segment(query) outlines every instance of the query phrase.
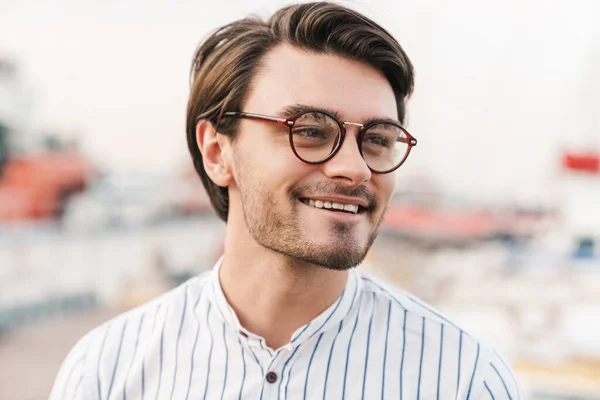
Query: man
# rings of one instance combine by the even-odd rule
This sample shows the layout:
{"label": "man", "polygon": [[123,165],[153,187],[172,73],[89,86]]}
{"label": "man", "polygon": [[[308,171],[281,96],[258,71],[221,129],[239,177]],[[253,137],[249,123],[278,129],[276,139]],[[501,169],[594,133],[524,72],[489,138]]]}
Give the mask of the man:
{"label": "man", "polygon": [[431,308],[406,293],[390,288],[354,268],[364,259],[378,231],[394,189],[394,171],[403,164],[417,140],[401,126],[405,116],[405,100],[413,89],[413,68],[399,44],[379,25],[355,11],[330,3],[312,3],[282,8],[267,21],[246,18],[219,29],[198,48],[192,67],[193,82],[187,112],[187,139],[194,163],[219,216],[228,223],[223,256],[211,272],[195,278],[150,303],[114,319],[85,336],[67,357],[53,390],[52,399],[518,399],[518,389],[509,367],[498,355]]}

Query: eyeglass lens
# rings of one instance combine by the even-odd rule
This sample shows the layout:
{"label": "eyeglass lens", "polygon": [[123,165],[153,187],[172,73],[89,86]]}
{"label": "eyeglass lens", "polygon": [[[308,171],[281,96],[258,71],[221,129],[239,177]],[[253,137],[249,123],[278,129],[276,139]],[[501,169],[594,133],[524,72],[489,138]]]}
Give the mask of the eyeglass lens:
{"label": "eyeglass lens", "polygon": [[[337,121],[329,115],[318,112],[311,112],[300,115],[295,121],[291,129],[292,141],[296,154],[306,162],[317,163],[327,159],[338,147],[341,136],[341,129]],[[387,171],[396,167],[403,161],[409,149],[409,141],[405,132],[397,125],[387,122],[383,122],[370,126],[363,136],[360,145],[365,163],[374,171]]]}

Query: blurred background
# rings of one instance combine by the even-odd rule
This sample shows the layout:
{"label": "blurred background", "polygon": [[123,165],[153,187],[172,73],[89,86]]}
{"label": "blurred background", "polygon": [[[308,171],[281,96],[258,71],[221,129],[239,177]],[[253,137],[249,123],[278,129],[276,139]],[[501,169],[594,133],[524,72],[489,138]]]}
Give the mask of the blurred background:
{"label": "blurred background", "polygon": [[[344,3],[376,19],[400,41],[416,67],[416,91],[409,104],[408,128],[420,142],[397,175],[397,191],[378,239],[362,267],[430,302],[505,355],[514,366],[527,399],[600,399],[600,80],[600,3],[595,0],[510,0],[501,2],[417,0],[354,1]],[[213,29],[250,13],[266,16],[287,3],[274,0],[236,1],[168,1],[0,0],[0,399],[46,399],[58,369],[68,350],[85,332],[126,309],[142,303],[209,268],[220,254],[225,226],[215,216],[187,155],[184,124],[191,58],[197,43]]]}

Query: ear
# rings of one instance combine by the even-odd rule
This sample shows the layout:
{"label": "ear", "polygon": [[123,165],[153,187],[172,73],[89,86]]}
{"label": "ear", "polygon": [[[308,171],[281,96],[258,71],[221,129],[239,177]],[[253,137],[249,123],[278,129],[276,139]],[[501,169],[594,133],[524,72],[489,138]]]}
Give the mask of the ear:
{"label": "ear", "polygon": [[220,135],[216,130],[211,122],[207,120],[199,120],[196,126],[196,139],[199,150],[201,152],[205,171],[212,181],[219,186],[223,187],[227,187],[232,180],[231,167],[228,161],[227,153],[229,150],[229,141],[219,137]]}

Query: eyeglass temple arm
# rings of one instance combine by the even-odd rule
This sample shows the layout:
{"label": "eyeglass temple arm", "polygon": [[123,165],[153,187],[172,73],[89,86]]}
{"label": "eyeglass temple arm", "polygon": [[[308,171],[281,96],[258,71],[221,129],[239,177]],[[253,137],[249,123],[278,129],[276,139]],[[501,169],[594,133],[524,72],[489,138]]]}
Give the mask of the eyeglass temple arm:
{"label": "eyeglass temple arm", "polygon": [[405,138],[401,137],[397,139],[397,140],[403,143],[406,143],[410,145],[411,146],[416,146],[417,144],[417,140],[413,138]]}
{"label": "eyeglass temple arm", "polygon": [[233,116],[247,118],[262,120],[266,120],[276,122],[282,125],[289,126],[293,125],[293,121],[284,118],[280,118],[253,113],[243,112],[227,112],[222,115],[229,116]]}

